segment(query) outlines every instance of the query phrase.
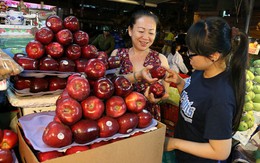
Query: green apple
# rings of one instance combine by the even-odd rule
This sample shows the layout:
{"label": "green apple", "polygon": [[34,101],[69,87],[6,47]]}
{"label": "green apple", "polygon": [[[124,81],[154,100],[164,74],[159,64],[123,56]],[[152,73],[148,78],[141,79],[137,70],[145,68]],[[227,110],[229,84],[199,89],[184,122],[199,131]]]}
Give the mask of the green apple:
{"label": "green apple", "polygon": [[248,128],[248,126],[246,122],[244,121],[240,121],[238,129],[238,131],[246,131]]}

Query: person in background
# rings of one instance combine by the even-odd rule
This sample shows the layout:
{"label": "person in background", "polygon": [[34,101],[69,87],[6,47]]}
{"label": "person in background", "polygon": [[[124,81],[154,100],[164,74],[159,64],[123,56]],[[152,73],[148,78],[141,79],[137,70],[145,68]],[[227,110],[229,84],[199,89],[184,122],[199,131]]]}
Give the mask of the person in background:
{"label": "person in background", "polygon": [[177,44],[177,42],[175,41],[172,43],[171,52],[167,57],[168,62],[171,69],[178,73],[181,73],[179,72],[186,74],[188,73],[188,70],[183,61],[183,59],[181,55],[178,51],[180,50],[181,46],[182,45]]}
{"label": "person in background", "polygon": [[128,33],[131,38],[132,47],[128,48],[124,48],[116,49],[112,52],[111,56],[118,56],[120,59],[120,64],[121,64],[119,72],[120,75],[124,75],[128,80],[134,84],[134,90],[144,94],[148,100],[147,105],[147,109],[151,112],[155,119],[161,121],[160,109],[160,105],[156,104],[163,99],[168,97],[168,90],[169,84],[163,81],[166,91],[165,95],[161,98],[154,98],[153,94],[148,92],[149,84],[158,80],[150,77],[149,71],[153,66],[160,65],[169,68],[168,62],[166,57],[158,52],[151,49],[150,48],[154,41],[155,40],[157,25],[159,22],[158,17],[150,11],[143,9],[135,11],[130,19],[130,22],[128,28]]}
{"label": "person in background", "polygon": [[95,46],[96,46],[99,51],[105,51],[109,57],[111,53],[114,50],[115,46],[115,42],[114,38],[110,33],[109,28],[106,26],[104,26],[103,29],[103,34],[100,34],[95,38],[91,44]]}
{"label": "person in background", "polygon": [[247,67],[248,57],[248,40],[247,36],[236,28],[230,28],[229,24],[223,19],[219,17],[208,17],[207,19],[199,21],[191,26],[187,33],[186,39],[186,43],[189,50],[190,63],[195,70],[190,77],[185,81],[173,70],[167,69],[169,75],[164,80],[168,82],[174,82],[177,86],[177,88],[181,95],[179,118],[175,130],[174,138],[166,137],[165,142],[165,151],[175,150],[177,162],[184,163],[190,162],[195,163],[201,162],[206,163],[217,163],[228,158],[231,152],[232,142],[232,136],[237,130],[243,109],[245,96],[245,71]]}
{"label": "person in background", "polygon": [[174,28],[172,27],[171,26],[170,31],[166,32],[165,35],[164,41],[164,45],[162,49],[162,54],[163,54],[167,57],[170,52],[171,54],[171,47],[172,49],[171,45],[172,47],[172,42],[175,41]]}

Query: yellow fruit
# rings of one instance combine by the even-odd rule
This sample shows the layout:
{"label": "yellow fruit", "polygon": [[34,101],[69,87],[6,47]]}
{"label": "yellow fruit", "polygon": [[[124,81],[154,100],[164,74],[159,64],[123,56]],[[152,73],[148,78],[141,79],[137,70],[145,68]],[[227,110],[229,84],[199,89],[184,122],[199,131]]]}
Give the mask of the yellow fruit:
{"label": "yellow fruit", "polygon": [[257,83],[260,83],[260,75],[256,76],[255,77],[253,80],[254,81]]}
{"label": "yellow fruit", "polygon": [[253,92],[256,94],[260,94],[260,85],[256,85],[256,83],[253,87]]}
{"label": "yellow fruit", "polygon": [[248,93],[247,91],[247,95],[249,95],[251,99],[254,99],[255,97],[255,93],[253,91],[249,91]]}
{"label": "yellow fruit", "polygon": [[253,80],[255,77],[255,76],[251,71],[247,70],[246,71],[246,75],[248,75],[249,80]]}

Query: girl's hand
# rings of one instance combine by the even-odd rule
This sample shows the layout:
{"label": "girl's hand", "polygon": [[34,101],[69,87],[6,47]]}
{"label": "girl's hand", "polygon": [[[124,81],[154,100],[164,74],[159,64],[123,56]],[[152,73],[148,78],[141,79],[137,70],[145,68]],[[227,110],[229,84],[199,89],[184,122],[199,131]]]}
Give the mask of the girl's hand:
{"label": "girl's hand", "polygon": [[148,66],[142,69],[141,71],[142,79],[143,79],[149,83],[151,84],[152,83],[158,80],[157,78],[152,78],[149,72],[150,70],[153,66],[152,65],[148,65]]}
{"label": "girl's hand", "polygon": [[178,73],[173,70],[166,68],[166,70],[168,73],[168,74],[164,80],[169,83],[173,82],[173,83],[177,85],[181,83],[183,79],[180,77]]}

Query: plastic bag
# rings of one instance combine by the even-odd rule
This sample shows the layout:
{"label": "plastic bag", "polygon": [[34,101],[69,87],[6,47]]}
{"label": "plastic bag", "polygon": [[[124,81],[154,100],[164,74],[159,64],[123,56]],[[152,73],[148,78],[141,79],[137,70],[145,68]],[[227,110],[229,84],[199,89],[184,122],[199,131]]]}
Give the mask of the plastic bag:
{"label": "plastic bag", "polygon": [[23,68],[18,64],[8,55],[1,50],[3,49],[0,49],[0,80],[6,79],[10,77],[11,76],[16,75],[22,72],[23,70]]}

